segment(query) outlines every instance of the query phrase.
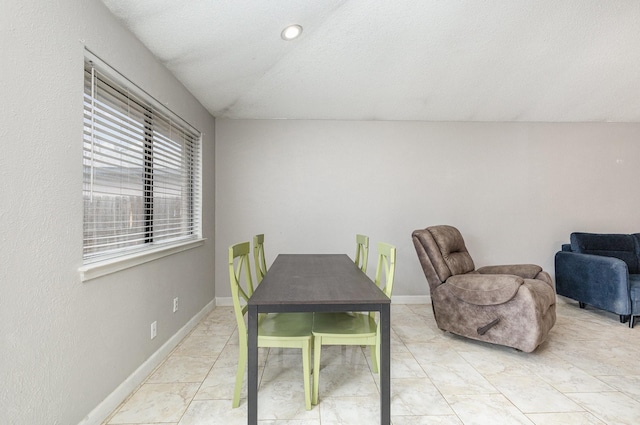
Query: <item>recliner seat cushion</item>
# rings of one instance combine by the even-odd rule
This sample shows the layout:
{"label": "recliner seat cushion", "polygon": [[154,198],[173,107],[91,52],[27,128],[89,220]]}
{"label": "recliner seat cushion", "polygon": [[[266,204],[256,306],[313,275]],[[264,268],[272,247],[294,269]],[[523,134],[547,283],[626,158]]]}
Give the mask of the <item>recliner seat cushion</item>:
{"label": "recliner seat cushion", "polygon": [[512,275],[491,275],[467,274],[453,276],[448,279],[446,283],[449,290],[453,296],[462,301],[476,305],[495,305],[507,302],[515,296],[519,288],[524,282],[522,278]]}
{"label": "recliner seat cushion", "polygon": [[513,275],[528,279],[535,279],[541,271],[543,271],[542,267],[532,264],[518,264],[514,265],[501,265],[485,266],[477,269],[477,272],[483,274],[504,274]]}

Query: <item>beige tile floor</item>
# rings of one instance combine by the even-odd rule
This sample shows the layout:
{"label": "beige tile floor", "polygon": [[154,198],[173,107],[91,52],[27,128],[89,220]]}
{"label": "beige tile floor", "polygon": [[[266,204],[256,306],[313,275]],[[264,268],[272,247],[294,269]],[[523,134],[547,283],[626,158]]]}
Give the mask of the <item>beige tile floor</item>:
{"label": "beige tile floor", "polygon": [[[619,322],[617,316],[593,309],[580,310],[575,303],[559,298],[557,307],[558,319],[547,341],[533,353],[522,353],[511,349],[468,340],[440,331],[435,324],[430,305],[392,305],[391,415],[393,425],[454,424],[475,425],[524,424],[551,425],[640,424],[640,326],[630,329]],[[246,387],[239,408],[231,409],[231,403],[238,351],[238,343],[234,316],[230,307],[217,307],[197,326],[147,379],[103,424],[110,425],[179,425],[246,424]],[[360,347],[323,347],[320,403],[308,412],[304,408],[301,356],[298,350],[260,349],[259,424],[264,425],[346,425],[379,423],[378,375],[371,373],[369,351]]]}

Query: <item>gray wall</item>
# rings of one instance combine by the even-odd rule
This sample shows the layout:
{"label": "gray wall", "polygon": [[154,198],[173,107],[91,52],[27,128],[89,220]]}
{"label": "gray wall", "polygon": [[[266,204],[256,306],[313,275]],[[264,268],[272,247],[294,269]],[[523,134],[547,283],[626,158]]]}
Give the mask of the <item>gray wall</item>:
{"label": "gray wall", "polygon": [[[428,289],[411,241],[412,230],[438,224],[453,224],[461,230],[477,266],[525,262],[538,263],[553,274],[553,256],[572,231],[613,232],[640,232],[640,193],[637,188],[640,165],[640,124],[448,123],[400,122],[216,120],[217,180],[216,297],[230,297],[224,254],[230,245],[264,232],[267,263],[271,263],[279,252],[340,252],[354,256],[356,232],[369,235],[372,243],[383,241],[397,245],[399,251],[394,297],[427,296]],[[375,264],[376,246],[370,252],[370,264]]]}
{"label": "gray wall", "polygon": [[[213,266],[214,248],[214,119],[130,33],[123,29],[101,2],[94,0],[53,1],[25,0],[0,2],[0,190],[0,345],[0,424],[39,425],[72,425],[80,422],[169,339],[214,298]],[[208,238],[204,246],[82,284],[77,269],[82,263],[82,212],[83,51],[86,46],[204,133],[203,170],[204,236]],[[158,337],[150,341],[150,323],[158,321]],[[172,313],[172,298],[180,297],[180,311]]]}

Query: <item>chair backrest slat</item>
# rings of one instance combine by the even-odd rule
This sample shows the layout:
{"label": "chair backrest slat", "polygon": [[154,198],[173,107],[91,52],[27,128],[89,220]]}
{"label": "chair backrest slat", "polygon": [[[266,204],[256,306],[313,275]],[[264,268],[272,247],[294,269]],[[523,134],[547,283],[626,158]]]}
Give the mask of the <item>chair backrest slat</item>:
{"label": "chair backrest slat", "polygon": [[[249,258],[250,252],[250,242],[244,242],[229,247],[229,270],[231,290],[235,314],[240,335],[246,335],[246,327],[244,317],[248,309],[247,302],[253,293],[253,285]],[[243,280],[245,287],[242,286]]]}
{"label": "chair backrest slat", "polygon": [[355,263],[357,267],[361,269],[363,273],[366,273],[368,263],[369,241],[369,237],[365,235],[357,234],[356,237],[356,246]]}
{"label": "chair backrest slat", "polygon": [[[382,289],[387,297],[391,298],[395,275],[396,259],[396,247],[387,243],[379,242],[378,245],[378,261],[375,279],[375,284]],[[384,279],[384,287],[382,285]]]}
{"label": "chair backrest slat", "polygon": [[266,262],[264,251],[264,234],[260,234],[253,237],[253,250],[254,262],[256,273],[256,285],[260,283],[264,277],[267,271]]}

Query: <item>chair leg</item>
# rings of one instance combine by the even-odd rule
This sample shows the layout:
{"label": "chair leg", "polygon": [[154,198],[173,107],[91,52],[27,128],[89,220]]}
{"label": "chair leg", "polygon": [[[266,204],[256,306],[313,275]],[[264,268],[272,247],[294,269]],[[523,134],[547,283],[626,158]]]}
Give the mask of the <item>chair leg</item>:
{"label": "chair leg", "polygon": [[370,349],[373,373],[379,373],[379,364],[378,366],[379,360],[379,344],[376,343],[375,345],[369,345]]}
{"label": "chair leg", "polygon": [[629,328],[633,328],[634,326],[634,321],[636,320],[634,320],[636,316],[632,315],[631,314],[629,321]]}
{"label": "chair leg", "polygon": [[632,316],[628,315],[621,315],[619,316],[620,320],[620,323],[626,323],[629,319]]}
{"label": "chair leg", "polygon": [[322,339],[320,336],[314,336],[313,340],[314,352],[313,360],[314,364],[313,371],[313,385],[312,400],[312,404],[317,405],[318,401],[320,366],[321,351]]}
{"label": "chair leg", "polygon": [[584,309],[585,307],[585,303],[583,302],[579,302],[579,308]]}
{"label": "chair leg", "polygon": [[304,344],[302,349],[303,363],[304,385],[305,400],[305,404],[306,410],[311,410],[311,399],[310,376],[311,348],[312,337]]}
{"label": "chair leg", "polygon": [[233,401],[232,402],[232,408],[236,408],[239,407],[240,400],[240,396],[244,375],[245,368],[247,363],[248,349],[246,344],[241,343],[239,348],[240,352],[239,354],[237,371],[236,378]]}

